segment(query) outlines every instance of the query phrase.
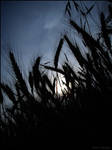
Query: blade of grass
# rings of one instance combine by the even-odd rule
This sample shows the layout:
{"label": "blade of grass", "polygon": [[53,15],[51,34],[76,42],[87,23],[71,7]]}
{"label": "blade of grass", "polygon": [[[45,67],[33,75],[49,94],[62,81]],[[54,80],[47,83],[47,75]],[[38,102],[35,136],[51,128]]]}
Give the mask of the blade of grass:
{"label": "blade of grass", "polygon": [[58,64],[59,56],[63,45],[63,41],[65,40],[61,39],[60,40],[55,56],[54,61],[55,68],[57,68]]}

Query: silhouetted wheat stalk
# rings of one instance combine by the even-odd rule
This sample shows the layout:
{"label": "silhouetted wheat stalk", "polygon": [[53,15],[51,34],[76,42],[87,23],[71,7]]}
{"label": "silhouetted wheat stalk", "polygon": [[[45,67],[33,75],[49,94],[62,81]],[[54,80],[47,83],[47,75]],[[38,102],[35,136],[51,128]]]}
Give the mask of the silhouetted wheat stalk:
{"label": "silhouetted wheat stalk", "polygon": [[[28,81],[30,86],[31,92],[29,90],[26,84],[18,65],[12,52],[11,51],[9,55],[13,70],[17,79],[14,85],[16,93],[6,84],[0,83],[0,87],[2,91],[0,90],[1,99],[0,101],[0,105],[3,104],[4,97],[2,92],[4,92],[13,103],[13,107],[9,109],[5,109],[4,114],[8,127],[5,126],[5,121],[1,119],[1,112],[0,115],[0,120],[2,123],[2,127],[6,131],[6,135],[10,134],[11,135],[23,135],[23,134],[27,135],[31,133],[36,134],[41,133],[45,125],[50,127],[54,126],[54,127],[59,129],[59,124],[62,125],[66,122],[67,126],[71,127],[71,125],[76,127],[76,122],[80,127],[83,119],[87,120],[93,123],[91,126],[94,127],[94,122],[98,122],[102,127],[107,126],[104,120],[104,126],[99,122],[101,115],[103,119],[109,116],[110,118],[109,112],[111,115],[111,109],[106,104],[106,103],[112,106],[111,97],[112,99],[112,61],[111,42],[112,28],[110,25],[112,22],[112,8],[109,4],[109,14],[106,18],[103,13],[100,14],[101,28],[101,37],[98,41],[90,35],[82,26],[81,27],[72,19],[72,8],[71,2],[78,13],[85,19],[86,16],[90,14],[91,10],[94,8],[94,4],[89,8],[85,7],[86,11],[83,11],[79,4],[73,0],[72,2],[68,0],[65,11],[69,16],[69,23],[73,29],[77,31],[82,36],[81,38],[83,42],[88,48],[88,52],[86,53],[86,57],[82,56],[81,50],[77,43],[73,44],[71,40],[67,34],[62,37],[59,41],[59,44],[56,51],[54,59],[54,66],[47,66],[47,63],[43,64],[40,64],[41,58],[37,57],[32,67],[32,71],[29,72]],[[65,41],[68,45],[70,50],[78,63],[80,67],[77,73],[69,63],[69,57],[65,54],[66,63],[65,61],[62,65],[60,70],[58,67],[60,52]],[[55,92],[57,80],[59,80],[59,76],[54,77],[53,82],[46,74],[41,72],[40,66],[44,67],[45,70],[52,71],[63,75],[65,79],[65,83],[63,80],[62,82],[67,88],[66,92],[62,92],[62,96],[55,96],[59,94]],[[105,43],[105,47],[100,40],[102,38]],[[88,120],[87,113],[92,116]],[[104,118],[104,114],[108,115]],[[40,132],[38,130],[43,127]],[[87,19],[85,23],[86,25],[88,20]],[[84,117],[82,120],[79,118]],[[73,122],[70,125],[69,122]],[[105,113],[102,112],[105,110]]]}
{"label": "silhouetted wheat stalk", "polygon": [[58,61],[61,49],[62,49],[63,43],[64,40],[62,38],[59,43],[59,45],[56,52],[55,56],[54,61],[55,68],[57,68],[58,64]]}

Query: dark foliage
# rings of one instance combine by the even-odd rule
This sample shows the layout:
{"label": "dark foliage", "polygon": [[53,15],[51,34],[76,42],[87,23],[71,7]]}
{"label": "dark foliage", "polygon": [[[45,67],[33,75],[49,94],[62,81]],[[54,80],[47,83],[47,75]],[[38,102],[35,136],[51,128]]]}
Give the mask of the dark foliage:
{"label": "dark foliage", "polygon": [[[17,79],[14,85],[16,93],[6,84],[1,83],[0,86],[2,90],[0,90],[1,99],[0,104],[2,110],[0,113],[0,131],[3,139],[5,137],[15,136],[20,138],[25,136],[27,142],[28,137],[35,136],[40,137],[44,135],[52,137],[58,136],[57,138],[63,137],[64,138],[71,139],[71,135],[77,137],[77,139],[85,138],[87,137],[91,145],[95,138],[100,144],[104,144],[103,140],[105,141],[108,136],[112,134],[112,125],[111,121],[112,107],[112,49],[111,44],[112,32],[112,28],[110,25],[112,22],[112,8],[109,4],[109,13],[107,19],[103,12],[100,14],[101,30],[99,36],[102,36],[98,40],[94,38],[83,28],[78,25],[75,21],[71,19],[71,7],[72,3],[77,12],[84,17],[90,13],[94,6],[88,8],[85,6],[87,10],[85,14],[78,3],[74,1],[68,1],[65,12],[69,14],[69,22],[71,26],[75,30],[80,34],[83,41],[88,50],[85,58],[82,54],[80,48],[77,43],[73,44],[70,39],[68,35],[64,35],[60,41],[54,59],[54,63],[55,67],[43,65],[41,64],[46,70],[56,72],[56,74],[61,74],[65,77],[65,82],[63,82],[67,88],[66,92],[62,91],[62,95],[58,95],[55,90],[56,86],[56,81],[59,80],[58,76],[54,77],[53,82],[46,74],[41,72],[40,65],[41,58],[39,56],[36,60],[33,66],[28,78],[30,88],[29,90],[27,86],[20,70],[15,60],[15,58],[12,52],[9,54],[12,65],[13,70]],[[79,64],[79,68],[80,68],[78,72],[71,67],[68,58],[65,53],[66,62],[62,64],[62,69],[58,68],[59,56],[64,42],[67,43],[74,56]],[[13,103],[12,108],[6,108],[3,104],[4,99],[2,93],[3,91]]]}

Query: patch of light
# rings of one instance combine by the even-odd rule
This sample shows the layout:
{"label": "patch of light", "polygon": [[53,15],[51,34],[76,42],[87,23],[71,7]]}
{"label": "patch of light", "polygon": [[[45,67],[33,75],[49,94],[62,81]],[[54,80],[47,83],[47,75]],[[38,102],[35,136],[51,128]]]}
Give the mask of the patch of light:
{"label": "patch of light", "polygon": [[67,88],[65,79],[63,75],[59,74],[58,73],[59,78],[57,79],[55,89],[55,93],[59,95],[63,95],[63,93],[66,93],[68,89]]}

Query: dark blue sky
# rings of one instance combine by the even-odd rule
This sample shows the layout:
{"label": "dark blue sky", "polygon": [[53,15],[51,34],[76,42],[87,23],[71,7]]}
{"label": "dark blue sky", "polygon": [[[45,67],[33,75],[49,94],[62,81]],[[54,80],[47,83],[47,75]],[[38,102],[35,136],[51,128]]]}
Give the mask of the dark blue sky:
{"label": "dark blue sky", "polygon": [[[63,20],[64,10],[66,2],[65,1],[59,2],[52,2],[46,1],[38,2],[40,1],[30,2],[32,1],[25,2],[21,1],[21,2],[14,1],[12,2],[6,2],[2,3],[2,46],[3,58],[6,54],[8,52],[7,47],[8,46],[9,46],[14,49],[17,54],[17,55],[21,55],[22,60],[25,66],[27,67],[31,62],[32,57],[35,57],[39,55],[44,55],[45,58],[47,56],[46,55],[51,58],[52,54],[52,52],[56,47],[61,32],[64,28]],[[6,61],[3,59],[2,61],[2,65],[4,65],[3,61]]]}
{"label": "dark blue sky", "polygon": [[[8,54],[8,50],[7,48],[8,46],[14,49],[15,53],[19,58],[19,62],[25,71],[29,66],[33,60],[32,58],[36,57],[39,55],[43,55],[46,62],[49,58],[51,62],[52,60],[53,62],[53,57],[61,35],[66,27],[66,25],[63,15],[64,17],[64,13],[66,2],[66,1],[35,1],[15,1],[9,2],[11,1],[7,2],[2,2],[2,9],[1,28],[2,38],[1,36],[2,44],[1,50],[2,62],[1,66],[2,65],[1,69],[2,73],[2,77],[7,72],[3,71],[8,69],[8,65],[6,64],[8,61],[6,55]],[[106,2],[99,2],[99,7],[100,11],[102,10],[106,12]],[[91,1],[87,2],[87,6],[89,6],[95,2]],[[94,17],[96,14],[96,10],[94,10]],[[76,14],[75,18],[78,19],[78,17]]]}

